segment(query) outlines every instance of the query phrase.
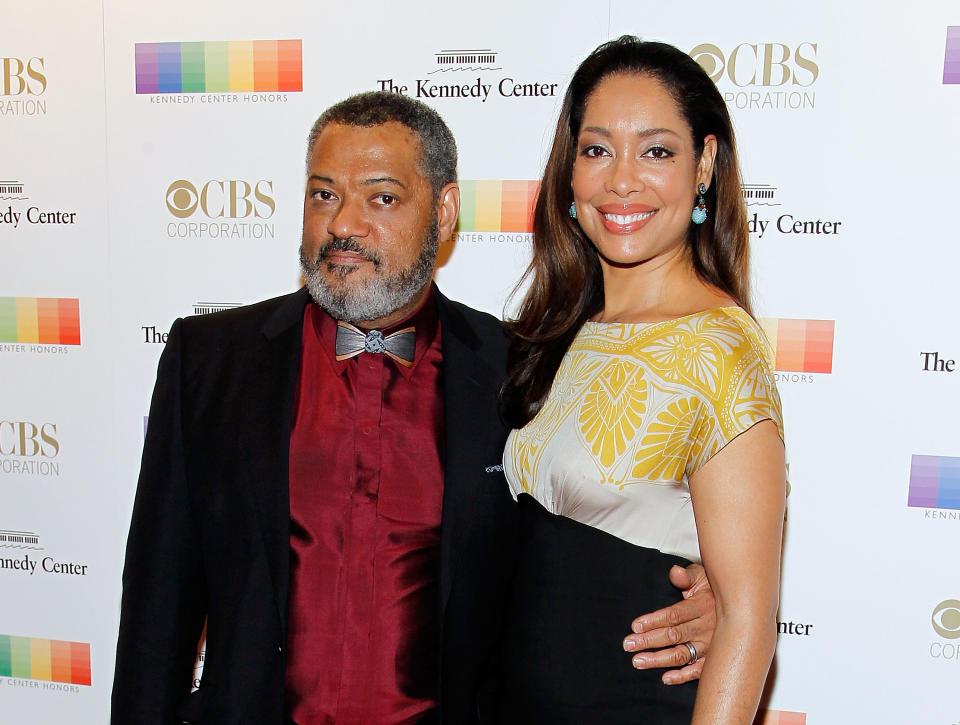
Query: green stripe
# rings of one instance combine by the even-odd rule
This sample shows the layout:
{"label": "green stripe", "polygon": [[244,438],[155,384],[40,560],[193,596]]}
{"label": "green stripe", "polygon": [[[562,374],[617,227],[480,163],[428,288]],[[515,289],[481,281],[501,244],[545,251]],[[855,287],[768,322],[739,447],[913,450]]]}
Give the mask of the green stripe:
{"label": "green stripe", "polygon": [[12,675],[11,651],[10,644],[10,635],[0,635],[0,676],[11,677]]}
{"label": "green stripe", "polygon": [[477,182],[474,180],[459,181],[461,196],[458,230],[463,231],[473,231],[476,227],[477,195]]}
{"label": "green stripe", "polygon": [[12,297],[0,297],[0,342],[18,342],[16,310],[16,298]]}
{"label": "green stripe", "polygon": [[204,56],[206,92],[229,91],[229,68],[228,43],[224,41],[212,41],[204,43],[205,52]]}
{"label": "green stripe", "polygon": [[203,92],[206,91],[204,42],[183,42],[181,47],[182,89],[183,93],[192,92]]}
{"label": "green stripe", "polygon": [[10,637],[11,665],[11,677],[25,678],[29,679],[31,675],[30,648],[30,638],[24,637]]}

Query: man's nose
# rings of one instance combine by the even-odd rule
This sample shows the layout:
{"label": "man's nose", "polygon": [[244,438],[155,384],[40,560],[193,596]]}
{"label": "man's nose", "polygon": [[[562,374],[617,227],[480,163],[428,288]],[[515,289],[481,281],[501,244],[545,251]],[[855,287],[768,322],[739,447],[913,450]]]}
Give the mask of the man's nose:
{"label": "man's nose", "polygon": [[362,201],[345,199],[329,222],[328,227],[328,233],[339,238],[364,237],[369,233],[370,226],[364,213]]}

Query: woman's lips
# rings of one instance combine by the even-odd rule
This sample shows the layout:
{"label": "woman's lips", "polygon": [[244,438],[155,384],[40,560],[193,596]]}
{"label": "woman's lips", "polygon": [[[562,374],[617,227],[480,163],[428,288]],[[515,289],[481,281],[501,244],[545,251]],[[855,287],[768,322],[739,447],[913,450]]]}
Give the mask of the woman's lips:
{"label": "woman's lips", "polygon": [[643,227],[656,213],[658,209],[642,204],[631,204],[627,205],[619,204],[596,207],[601,216],[603,226],[609,231],[620,234],[632,233]]}

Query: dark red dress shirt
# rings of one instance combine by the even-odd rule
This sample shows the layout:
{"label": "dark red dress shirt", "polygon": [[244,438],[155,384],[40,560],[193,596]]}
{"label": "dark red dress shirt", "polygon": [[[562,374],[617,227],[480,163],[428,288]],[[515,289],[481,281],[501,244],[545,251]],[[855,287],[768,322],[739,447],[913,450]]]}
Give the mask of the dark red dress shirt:
{"label": "dark red dress shirt", "polygon": [[381,354],[366,353],[342,362],[335,359],[336,322],[314,303],[305,308],[303,345],[290,447],[291,570],[286,685],[287,717],[298,725],[321,723],[413,723],[436,711],[439,687],[439,551],[443,480],[442,443],[443,412],[440,329],[432,293],[412,317],[382,332],[386,334],[415,324],[416,347],[413,365],[409,369]]}

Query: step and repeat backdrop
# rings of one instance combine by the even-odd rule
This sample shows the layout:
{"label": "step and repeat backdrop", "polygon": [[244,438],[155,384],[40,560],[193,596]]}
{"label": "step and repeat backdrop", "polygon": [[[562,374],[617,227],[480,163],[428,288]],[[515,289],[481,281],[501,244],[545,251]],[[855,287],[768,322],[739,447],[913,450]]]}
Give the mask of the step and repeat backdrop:
{"label": "step and repeat backdrop", "polygon": [[960,350],[955,279],[960,263],[960,7],[952,0],[918,2],[894,13],[867,2],[751,3],[669,6],[644,0],[598,2],[352,3],[60,0],[5,5],[0,30],[0,720],[21,723],[102,723],[108,720],[124,546],[157,360],[173,320],[241,305],[297,289],[306,132],[324,107],[356,91],[380,88],[422,99],[441,112],[458,138],[463,206],[456,238],[442,246],[437,281],[446,294],[498,315],[510,314],[509,294],[529,258],[530,209],[565,85],[578,62],[599,43],[626,32],[669,42],[693,56],[715,80],[734,117],[743,159],[743,194],[750,221],[757,310],[773,346],[787,424],[791,476],[777,659],[758,722],[769,724],[960,723],[960,569],[957,558],[960,523]]}

